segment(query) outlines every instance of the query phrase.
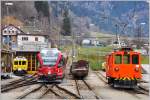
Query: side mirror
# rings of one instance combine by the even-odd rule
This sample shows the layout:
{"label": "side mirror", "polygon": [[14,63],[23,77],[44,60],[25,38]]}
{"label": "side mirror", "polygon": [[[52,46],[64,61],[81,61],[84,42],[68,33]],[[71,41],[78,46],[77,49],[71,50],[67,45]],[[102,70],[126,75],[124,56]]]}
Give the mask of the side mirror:
{"label": "side mirror", "polygon": [[64,65],[62,64],[58,64],[58,68],[62,67]]}

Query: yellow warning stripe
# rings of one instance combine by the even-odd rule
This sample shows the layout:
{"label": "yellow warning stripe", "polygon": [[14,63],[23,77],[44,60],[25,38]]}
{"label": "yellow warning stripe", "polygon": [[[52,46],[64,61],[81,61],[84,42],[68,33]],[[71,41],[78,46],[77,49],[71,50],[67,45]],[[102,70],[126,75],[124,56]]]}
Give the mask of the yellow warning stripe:
{"label": "yellow warning stripe", "polygon": [[118,78],[115,78],[115,80],[138,80],[138,79],[131,77],[122,77]]}

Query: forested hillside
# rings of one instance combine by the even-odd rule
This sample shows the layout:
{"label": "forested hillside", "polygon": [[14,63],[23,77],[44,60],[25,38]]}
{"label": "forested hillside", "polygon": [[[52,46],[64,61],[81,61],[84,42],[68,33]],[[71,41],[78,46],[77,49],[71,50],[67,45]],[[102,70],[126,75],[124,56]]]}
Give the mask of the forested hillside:
{"label": "forested hillside", "polygon": [[[148,8],[149,10],[148,3],[145,1],[129,2],[128,1],[124,2],[118,2],[112,1],[113,2],[94,1],[96,2],[90,1],[74,1],[70,2],[58,1],[34,1],[13,1],[13,5],[11,6],[6,6],[5,3],[7,2],[2,2],[2,24],[6,24],[6,16],[13,16],[9,19],[15,19],[19,20],[22,24],[20,25],[27,26],[33,26],[45,32],[48,32],[49,34],[60,33],[63,35],[71,35],[71,31],[72,32],[76,34],[87,35],[91,31],[114,34],[116,33],[116,31],[121,34],[131,36],[136,36],[137,34],[138,28],[140,27],[140,23],[144,23],[149,24],[149,13]],[[144,25],[146,26],[142,26],[142,32],[143,36],[148,36],[149,29],[149,25]]]}

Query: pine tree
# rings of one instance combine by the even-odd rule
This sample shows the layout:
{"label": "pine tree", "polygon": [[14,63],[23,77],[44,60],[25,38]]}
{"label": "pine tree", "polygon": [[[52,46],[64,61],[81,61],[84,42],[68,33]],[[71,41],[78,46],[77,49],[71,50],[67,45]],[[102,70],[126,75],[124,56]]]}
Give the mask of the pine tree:
{"label": "pine tree", "polygon": [[64,17],[63,21],[62,30],[62,35],[69,36],[71,35],[71,26],[70,19],[68,15],[68,10],[65,9],[63,16]]}
{"label": "pine tree", "polygon": [[50,22],[50,20],[49,7],[48,1],[35,1],[35,5],[34,5],[38,13],[40,13],[40,11],[43,15],[43,16],[47,17]]}

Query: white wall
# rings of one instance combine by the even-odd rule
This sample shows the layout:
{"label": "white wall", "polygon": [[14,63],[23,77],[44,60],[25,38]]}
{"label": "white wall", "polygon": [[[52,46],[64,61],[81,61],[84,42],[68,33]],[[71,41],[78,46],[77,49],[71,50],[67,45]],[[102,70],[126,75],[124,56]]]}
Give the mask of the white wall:
{"label": "white wall", "polygon": [[[29,42],[36,43],[45,43],[45,37],[43,36],[39,36],[25,35],[18,35],[17,38],[18,45],[21,45],[25,43],[31,43]],[[22,38],[23,37],[28,37],[28,40],[27,41],[23,41]],[[38,37],[38,41],[35,41],[35,37]]]}
{"label": "white wall", "polygon": [[20,33],[20,30],[19,30],[12,26],[9,26],[2,31],[3,33],[3,35],[10,35],[8,34],[13,35],[17,35],[15,34]]}

